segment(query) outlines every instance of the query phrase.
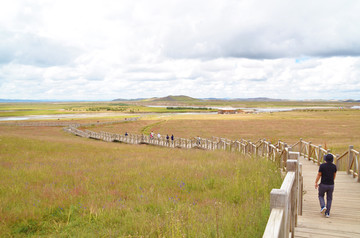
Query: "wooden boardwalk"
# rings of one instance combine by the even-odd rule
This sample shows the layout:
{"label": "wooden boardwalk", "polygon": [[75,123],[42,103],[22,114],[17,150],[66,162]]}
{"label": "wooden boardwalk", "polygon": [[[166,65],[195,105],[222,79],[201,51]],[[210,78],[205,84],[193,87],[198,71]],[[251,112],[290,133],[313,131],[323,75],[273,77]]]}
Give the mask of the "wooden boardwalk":
{"label": "wooden boardwalk", "polygon": [[330,216],[330,218],[325,218],[325,216],[320,213],[320,209],[317,190],[314,187],[316,175],[318,170],[318,166],[312,162],[301,157],[300,161],[303,165],[304,197],[303,200],[303,215],[298,217],[298,224],[295,230],[295,237],[360,237],[360,184],[353,177],[342,171],[337,172],[337,175],[335,181],[335,188],[333,196],[333,201]]}

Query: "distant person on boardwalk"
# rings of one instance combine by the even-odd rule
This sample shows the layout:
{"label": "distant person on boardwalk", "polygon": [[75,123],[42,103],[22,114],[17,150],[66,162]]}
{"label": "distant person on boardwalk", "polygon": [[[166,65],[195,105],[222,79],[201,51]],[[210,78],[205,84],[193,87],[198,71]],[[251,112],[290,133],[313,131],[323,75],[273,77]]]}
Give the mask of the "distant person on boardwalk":
{"label": "distant person on boardwalk", "polygon": [[166,136],[166,141],[168,145],[169,143],[169,138],[170,138],[168,134]]}
{"label": "distant person on boardwalk", "polygon": [[174,135],[172,133],[171,137],[171,141],[174,141]]}
{"label": "distant person on boardwalk", "polygon": [[129,133],[125,132],[125,136],[128,136],[128,134]]}
{"label": "distant person on boardwalk", "polygon": [[[317,176],[315,182],[315,186],[316,190],[318,187],[318,196],[320,204],[321,209],[320,211],[321,213],[325,213],[325,215],[328,219],[330,216],[330,212],[332,201],[332,197],[334,189],[334,182],[336,175],[337,170],[336,166],[332,163],[334,158],[332,154],[327,154],[327,155],[323,157],[326,162],[320,165]],[[326,192],[326,196],[327,202],[325,205],[325,201],[324,198]],[[320,179],[321,177],[321,181],[319,185],[318,182]]]}

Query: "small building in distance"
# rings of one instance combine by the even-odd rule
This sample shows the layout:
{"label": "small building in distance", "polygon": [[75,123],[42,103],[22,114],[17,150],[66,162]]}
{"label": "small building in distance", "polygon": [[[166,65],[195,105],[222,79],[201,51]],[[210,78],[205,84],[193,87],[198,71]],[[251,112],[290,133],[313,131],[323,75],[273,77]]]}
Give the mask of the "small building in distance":
{"label": "small building in distance", "polygon": [[228,108],[224,108],[222,109],[218,109],[218,114],[238,114],[242,113],[240,114],[256,113],[257,112],[253,109],[238,109]]}
{"label": "small building in distance", "polygon": [[218,114],[233,114],[244,113],[244,111],[240,109],[219,109],[218,112]]}

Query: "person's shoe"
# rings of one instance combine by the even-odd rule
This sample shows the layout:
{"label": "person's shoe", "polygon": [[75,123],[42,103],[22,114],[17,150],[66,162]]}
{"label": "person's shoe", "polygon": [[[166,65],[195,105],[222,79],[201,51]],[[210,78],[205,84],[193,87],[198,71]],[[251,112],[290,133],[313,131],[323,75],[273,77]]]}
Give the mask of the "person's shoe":
{"label": "person's shoe", "polygon": [[321,208],[320,213],[325,213],[327,209],[325,206]]}
{"label": "person's shoe", "polygon": [[327,212],[325,215],[326,218],[330,218],[330,216]]}

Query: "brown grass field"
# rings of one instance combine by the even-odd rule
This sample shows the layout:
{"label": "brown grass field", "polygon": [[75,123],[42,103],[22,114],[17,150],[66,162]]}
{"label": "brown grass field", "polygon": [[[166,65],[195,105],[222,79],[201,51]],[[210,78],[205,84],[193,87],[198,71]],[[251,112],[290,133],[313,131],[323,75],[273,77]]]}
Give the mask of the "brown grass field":
{"label": "brown grass field", "polygon": [[269,193],[272,188],[280,186],[281,180],[280,172],[272,162],[254,158],[246,158],[236,153],[217,151],[188,150],[164,148],[153,146],[110,143],[77,137],[65,132],[59,127],[36,127],[0,126],[0,237],[235,237],[256,237],[262,234],[269,214]]}
{"label": "brown grass field", "polygon": [[[153,146],[110,143],[77,137],[63,131],[61,127],[25,127],[0,125],[0,237],[183,237],[257,237],[261,236],[269,214],[269,194],[272,188],[278,188],[281,183],[281,174],[272,162],[228,152],[162,148]],[[264,137],[274,142],[280,139],[291,144],[301,139],[328,147],[334,153],[342,153],[352,144],[358,151],[360,147],[360,110],[312,110],[272,113],[225,115],[160,114],[143,116],[139,121],[100,126],[89,127],[90,130],[123,133],[127,132],[136,134],[154,132],[164,135],[173,134],[177,137],[190,138],[196,136],[209,138],[213,136],[234,139],[244,138],[254,141]],[[95,122],[109,118],[98,119],[72,120],[78,122]]]}

